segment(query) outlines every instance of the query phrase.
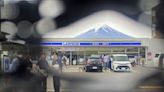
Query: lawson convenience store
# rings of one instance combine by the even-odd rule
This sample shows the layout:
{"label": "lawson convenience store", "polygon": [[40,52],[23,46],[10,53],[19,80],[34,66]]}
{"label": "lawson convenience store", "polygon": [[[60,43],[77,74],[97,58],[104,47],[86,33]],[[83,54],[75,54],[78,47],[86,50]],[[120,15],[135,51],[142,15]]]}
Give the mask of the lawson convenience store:
{"label": "lawson convenience store", "polygon": [[52,49],[56,49],[55,50],[64,52],[65,54],[69,59],[69,64],[73,64],[73,61],[77,63],[75,64],[80,64],[80,60],[83,59],[84,59],[93,54],[126,54],[133,57],[136,56],[140,56],[144,58],[148,57],[146,55],[148,46],[146,46],[145,41],[146,40],[136,39],[71,39],[47,39],[47,38],[42,40],[41,44],[43,47],[43,48],[47,54],[51,52],[48,52]]}

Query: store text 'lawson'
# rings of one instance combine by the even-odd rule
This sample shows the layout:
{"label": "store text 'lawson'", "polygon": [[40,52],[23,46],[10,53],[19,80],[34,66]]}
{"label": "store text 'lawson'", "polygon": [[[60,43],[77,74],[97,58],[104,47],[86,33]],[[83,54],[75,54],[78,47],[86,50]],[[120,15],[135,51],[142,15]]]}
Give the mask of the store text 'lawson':
{"label": "store text 'lawson'", "polygon": [[41,42],[40,44],[43,46],[141,46],[141,42]]}

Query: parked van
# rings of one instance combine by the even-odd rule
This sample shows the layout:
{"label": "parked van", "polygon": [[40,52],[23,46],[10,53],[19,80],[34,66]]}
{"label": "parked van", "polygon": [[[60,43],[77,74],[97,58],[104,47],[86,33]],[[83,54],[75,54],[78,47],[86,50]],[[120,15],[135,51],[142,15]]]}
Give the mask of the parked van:
{"label": "parked van", "polygon": [[153,60],[154,67],[163,68],[164,68],[164,53],[159,53],[155,54],[155,56]]}
{"label": "parked van", "polygon": [[113,71],[131,71],[131,64],[129,60],[128,55],[124,54],[113,54],[111,57],[112,61],[111,59],[111,67]]}

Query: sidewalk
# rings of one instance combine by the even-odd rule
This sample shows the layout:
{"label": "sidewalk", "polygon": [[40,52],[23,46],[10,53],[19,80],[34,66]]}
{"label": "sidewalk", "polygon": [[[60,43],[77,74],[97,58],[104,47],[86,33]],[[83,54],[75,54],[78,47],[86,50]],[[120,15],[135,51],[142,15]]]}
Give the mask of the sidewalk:
{"label": "sidewalk", "polygon": [[[63,73],[72,72],[83,72],[81,70],[83,66],[84,65],[69,65],[68,67],[67,65],[67,69],[64,65],[63,69]],[[51,77],[50,75],[47,79],[47,92],[54,92],[53,81],[52,75]],[[62,92],[62,90],[66,90],[68,85],[68,83],[66,81],[62,80],[61,79],[61,92]]]}
{"label": "sidewalk", "polygon": [[64,65],[63,69],[63,72],[82,72],[83,65],[71,65],[67,66],[67,69]]}

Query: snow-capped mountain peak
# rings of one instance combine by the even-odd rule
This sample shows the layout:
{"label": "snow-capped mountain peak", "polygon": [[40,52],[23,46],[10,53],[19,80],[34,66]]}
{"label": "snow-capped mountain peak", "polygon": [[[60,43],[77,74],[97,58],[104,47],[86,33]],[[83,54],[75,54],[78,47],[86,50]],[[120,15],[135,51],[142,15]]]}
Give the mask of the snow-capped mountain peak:
{"label": "snow-capped mountain peak", "polygon": [[116,30],[105,24],[104,25],[100,25],[95,27],[80,35],[74,38],[133,38]]}
{"label": "snow-capped mountain peak", "polygon": [[105,29],[108,27],[106,24],[102,24],[104,25],[99,25],[92,29],[96,31],[94,32],[100,31],[101,28],[104,29],[102,30],[107,32],[109,31]]}

